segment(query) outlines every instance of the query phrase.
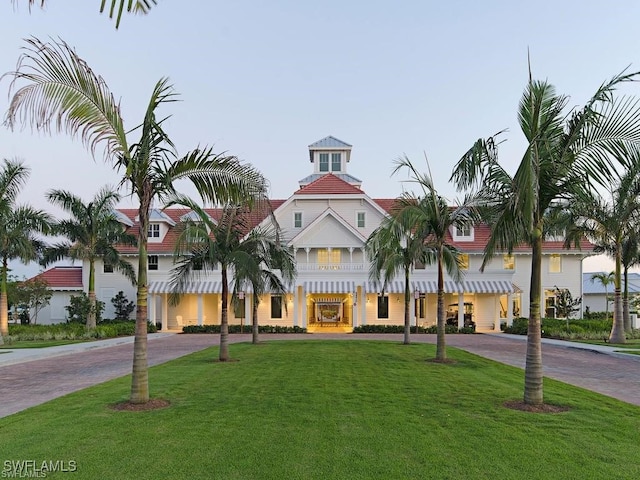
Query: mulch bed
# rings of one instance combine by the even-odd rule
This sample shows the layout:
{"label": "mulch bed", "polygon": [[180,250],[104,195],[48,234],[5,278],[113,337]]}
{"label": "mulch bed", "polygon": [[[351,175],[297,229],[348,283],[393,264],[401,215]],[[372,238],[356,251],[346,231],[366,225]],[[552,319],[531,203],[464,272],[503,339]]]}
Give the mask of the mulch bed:
{"label": "mulch bed", "polygon": [[561,413],[569,411],[570,407],[547,404],[533,405],[524,403],[524,401],[520,400],[515,400],[513,401],[507,401],[502,404],[507,408],[534,413]]}
{"label": "mulch bed", "polygon": [[151,399],[145,403],[140,403],[122,402],[115,404],[111,405],[111,409],[119,411],[147,411],[161,409],[170,406],[170,402],[166,400],[160,399]]}

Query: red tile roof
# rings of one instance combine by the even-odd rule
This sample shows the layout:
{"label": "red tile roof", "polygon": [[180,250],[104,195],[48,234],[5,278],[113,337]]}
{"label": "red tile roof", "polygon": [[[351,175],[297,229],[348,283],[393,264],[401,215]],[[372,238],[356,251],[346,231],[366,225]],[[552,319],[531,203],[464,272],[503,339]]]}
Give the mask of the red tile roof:
{"label": "red tile roof", "polygon": [[[177,237],[178,231],[175,227],[171,227],[161,242],[147,242],[147,248],[148,254],[172,254]],[[267,217],[269,209],[262,206],[262,208],[253,208],[245,214],[248,220],[248,229],[246,233],[255,227]],[[119,209],[119,211],[128,217],[134,225],[128,228],[128,232],[134,235],[138,235],[138,223],[136,220],[138,213],[138,209]],[[178,224],[180,223],[180,218],[191,211],[183,208],[169,208],[162,211]],[[214,220],[220,220],[223,210],[220,208],[204,208],[205,212]],[[136,254],[139,249],[135,246],[122,246],[117,249],[122,253],[127,254]],[[283,204],[286,200],[269,200],[272,210],[275,210]]]}
{"label": "red tile roof", "polygon": [[55,289],[83,289],[82,276],[82,267],[78,266],[58,266],[45,271],[29,279],[28,281],[35,280],[37,279],[46,281],[50,288]]}
{"label": "red tile roof", "polygon": [[312,195],[321,194],[363,194],[364,192],[358,188],[341,179],[332,173],[323,175],[314,181],[302,187],[293,194],[299,195],[306,194]]}

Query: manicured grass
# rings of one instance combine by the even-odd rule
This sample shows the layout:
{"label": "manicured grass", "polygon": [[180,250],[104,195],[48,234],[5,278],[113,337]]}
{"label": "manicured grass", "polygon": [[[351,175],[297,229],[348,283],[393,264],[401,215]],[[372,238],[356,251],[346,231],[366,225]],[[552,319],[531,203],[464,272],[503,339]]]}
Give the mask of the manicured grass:
{"label": "manicured grass", "polygon": [[441,364],[425,361],[435,355],[433,345],[402,345],[388,342],[342,341],[276,341],[258,345],[236,344],[230,350],[235,362],[216,363],[217,349],[211,349],[150,369],[151,396],[170,400],[170,408],[145,412],[113,411],[108,404],[127,399],[130,380],[127,376],[59,399],[0,420],[0,451],[4,460],[75,460],[78,472],[51,474],[47,478],[228,479],[627,479],[640,475],[640,408],[555,381],[545,380],[546,402],[571,407],[569,412],[558,414],[535,414],[503,408],[503,401],[522,398],[523,372],[449,347],[448,352],[458,363]]}

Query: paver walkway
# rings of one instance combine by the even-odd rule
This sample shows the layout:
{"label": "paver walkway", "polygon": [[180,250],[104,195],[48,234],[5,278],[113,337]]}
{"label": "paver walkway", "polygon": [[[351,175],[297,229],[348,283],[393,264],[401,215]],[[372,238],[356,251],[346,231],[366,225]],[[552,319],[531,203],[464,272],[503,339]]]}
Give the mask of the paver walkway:
{"label": "paver walkway", "polygon": [[[78,390],[130,373],[133,351],[132,338],[41,349],[17,349],[9,353],[0,354],[0,418]],[[640,356],[616,354],[613,347],[593,347],[570,343],[544,340],[543,353],[544,375],[549,377],[598,392],[640,406]],[[522,368],[525,362],[526,338],[500,334],[447,335],[447,344],[496,361]],[[218,344],[219,335],[154,334],[149,336],[148,351],[149,365],[153,366]],[[339,335],[324,334],[302,335],[261,335],[261,341],[296,339],[312,340],[329,338],[339,340],[371,339],[401,342],[403,335],[377,335],[367,334]],[[412,335],[412,342],[436,343],[435,335]],[[250,341],[250,334],[229,336],[232,343]]]}

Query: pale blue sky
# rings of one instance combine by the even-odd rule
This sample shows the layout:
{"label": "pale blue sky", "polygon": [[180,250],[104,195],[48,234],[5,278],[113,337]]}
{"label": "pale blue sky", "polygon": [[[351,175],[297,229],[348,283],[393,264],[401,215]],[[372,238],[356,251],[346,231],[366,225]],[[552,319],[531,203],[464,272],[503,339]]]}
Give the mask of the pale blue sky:
{"label": "pale blue sky", "polygon": [[[524,149],[517,123],[516,108],[527,79],[527,48],[531,52],[533,77],[550,80],[560,92],[571,95],[571,105],[581,105],[601,83],[628,66],[640,70],[640,38],[637,33],[640,4],[632,1],[539,1],[532,3],[512,1],[350,1],[237,0],[233,2],[160,0],[148,16],[125,16],[118,32],[105,15],[98,15],[99,0],[50,0],[45,11],[13,7],[11,0],[0,1],[0,73],[14,69],[25,36],[61,37],[104,78],[122,104],[125,126],[132,129],[140,120],[154,84],[163,76],[168,76],[183,99],[164,112],[173,115],[166,128],[182,153],[202,143],[236,155],[260,169],[270,181],[272,198],[287,198],[297,187],[297,181],[310,173],[307,145],[329,134],[354,145],[348,172],[363,180],[363,188],[371,197],[396,197],[401,191],[400,176],[390,178],[393,159],[405,153],[418,163],[427,152],[439,191],[453,200],[456,192],[447,182],[454,164],[476,139],[509,128],[500,153],[502,162],[513,171]],[[43,198],[49,188],[66,188],[89,200],[103,184],[116,184],[120,177],[99,159],[94,162],[80,143],[60,134],[50,137],[0,128],[0,157],[22,159],[34,170],[23,200],[54,212]],[[7,112],[8,79],[0,82],[0,111]],[[640,83],[627,87],[627,92],[640,95]]]}

